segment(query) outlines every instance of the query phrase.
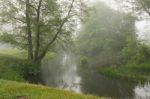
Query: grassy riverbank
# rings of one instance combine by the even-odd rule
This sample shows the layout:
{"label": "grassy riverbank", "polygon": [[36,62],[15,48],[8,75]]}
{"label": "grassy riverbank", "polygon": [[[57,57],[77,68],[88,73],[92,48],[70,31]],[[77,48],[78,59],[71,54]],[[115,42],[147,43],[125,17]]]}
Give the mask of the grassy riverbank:
{"label": "grassy riverbank", "polygon": [[26,62],[24,53],[16,49],[0,49],[0,77],[1,79],[5,79],[19,81],[24,81],[22,73],[22,69],[21,71],[22,67],[20,66]]}
{"label": "grassy riverbank", "polygon": [[[24,82],[25,81],[23,76],[24,70],[25,65],[27,61],[26,60],[26,53],[23,51],[22,51],[15,49],[0,49],[0,86],[0,99],[104,99],[106,98],[101,98],[94,96],[83,95],[77,94],[70,92],[58,89],[45,87],[40,85],[35,85],[24,83],[18,83],[20,82]],[[46,56],[45,60],[54,57],[55,55],[54,53],[50,53]],[[20,81],[18,82],[14,82],[16,81]],[[4,79],[6,80],[1,80]],[[11,80],[13,81],[10,81]]]}
{"label": "grassy riverbank", "polygon": [[[2,48],[4,49],[0,49],[0,79],[4,79],[18,81],[24,81],[24,77],[28,69],[28,67],[30,68],[31,66],[26,66],[28,65],[27,62],[27,53],[25,51],[12,48]],[[56,56],[55,55],[54,53],[48,53],[46,56],[45,60],[50,59]]]}
{"label": "grassy riverbank", "polygon": [[107,99],[105,98],[100,98],[95,96],[85,95],[77,94],[70,92],[58,89],[45,87],[40,85],[34,85],[26,83],[20,83],[12,81],[2,80],[0,80],[0,99]]}
{"label": "grassy riverbank", "polygon": [[131,64],[123,67],[102,67],[98,69],[98,72],[102,74],[107,76],[112,77],[119,79],[123,79],[136,82],[144,82],[150,80],[150,62],[144,62],[146,63],[138,64],[138,65],[134,63],[135,64]]}

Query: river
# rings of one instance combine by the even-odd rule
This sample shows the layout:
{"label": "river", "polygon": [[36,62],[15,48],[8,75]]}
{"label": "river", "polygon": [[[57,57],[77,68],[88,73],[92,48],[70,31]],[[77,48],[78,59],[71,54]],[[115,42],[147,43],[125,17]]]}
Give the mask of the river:
{"label": "river", "polygon": [[139,84],[138,84],[124,80],[122,80],[106,77],[96,72],[92,71],[93,70],[87,67],[86,69],[82,69],[78,67],[77,60],[75,59],[73,54],[69,52],[70,53],[63,52],[60,56],[55,59],[44,61],[44,62],[41,68],[42,71],[42,75],[44,83],[49,86],[54,87],[60,88],[72,91],[79,93],[89,94],[106,97],[110,97],[114,99],[150,99],[150,85],[149,83],[145,83],[145,85]]}

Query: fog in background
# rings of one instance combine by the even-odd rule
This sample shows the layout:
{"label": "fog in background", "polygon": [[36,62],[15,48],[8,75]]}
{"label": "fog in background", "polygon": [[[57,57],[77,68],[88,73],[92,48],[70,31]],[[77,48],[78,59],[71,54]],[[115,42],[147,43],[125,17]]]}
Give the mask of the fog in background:
{"label": "fog in background", "polygon": [[[137,29],[137,33],[139,40],[141,40],[145,42],[148,42],[149,44],[150,40],[150,34],[148,33],[150,30],[149,25],[150,27],[150,20],[148,19],[141,19],[137,21],[135,25]],[[124,10],[120,7],[119,3],[118,3],[114,0],[88,0],[86,1],[90,4],[88,5],[92,5],[94,3],[99,2],[103,2],[107,5],[113,9],[118,10]]]}

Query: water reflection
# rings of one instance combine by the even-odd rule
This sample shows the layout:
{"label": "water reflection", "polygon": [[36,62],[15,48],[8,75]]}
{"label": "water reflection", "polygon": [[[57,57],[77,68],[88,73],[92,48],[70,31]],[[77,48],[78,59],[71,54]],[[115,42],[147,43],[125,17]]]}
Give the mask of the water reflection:
{"label": "water reflection", "polygon": [[136,86],[134,90],[135,94],[135,99],[150,99],[150,83],[146,83],[143,87],[143,85]]}
{"label": "water reflection", "polygon": [[62,64],[62,68],[64,72],[63,72],[61,76],[62,76],[61,80],[63,81],[59,83],[59,88],[62,88],[73,91],[80,93],[81,91],[80,87],[80,83],[81,79],[79,75],[78,77],[77,70],[77,66],[75,61],[76,60],[72,58],[72,54],[70,53],[64,53],[63,55]]}
{"label": "water reflection", "polygon": [[148,83],[147,82],[144,86],[140,85],[136,86],[138,85],[135,83],[124,80],[115,79],[101,75],[99,73],[92,71],[92,70],[89,66],[83,67],[77,66],[77,62],[72,53],[67,53],[63,52],[65,53],[61,53],[61,55],[55,59],[51,60],[48,60],[43,63],[42,68],[41,66],[43,80],[46,85],[55,87],[62,88],[68,90],[74,91],[79,93],[83,92],[84,93],[107,97],[110,97],[116,99],[150,99],[150,84]]}
{"label": "water reflection", "polygon": [[106,77],[95,72],[84,71],[86,72],[83,73],[82,71],[82,80],[81,84],[82,88],[81,86],[83,92],[88,94],[92,94],[105,97],[110,97],[114,99],[132,99],[134,96],[134,90],[133,92],[134,87],[134,83],[129,82],[127,81],[114,79]]}
{"label": "water reflection", "polygon": [[82,78],[78,75],[77,70],[78,72],[77,68],[76,59],[72,56],[75,56],[71,53],[69,52],[65,53],[67,52],[63,52],[59,55],[61,56],[54,59],[49,61],[49,60],[44,62],[41,69],[42,70],[42,74],[43,80],[46,85],[52,86],[65,89],[68,90],[75,91],[73,92],[81,93],[80,83],[81,79]]}

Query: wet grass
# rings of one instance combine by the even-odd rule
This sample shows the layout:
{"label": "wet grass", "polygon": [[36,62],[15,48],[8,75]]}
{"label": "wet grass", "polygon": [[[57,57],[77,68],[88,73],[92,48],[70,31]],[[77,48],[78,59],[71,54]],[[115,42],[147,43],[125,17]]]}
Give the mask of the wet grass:
{"label": "wet grass", "polygon": [[12,81],[2,80],[0,80],[0,99],[107,99],[105,98],[100,98],[95,96],[85,95],[78,94],[71,92],[58,89],[53,88],[49,88],[41,85],[34,85],[26,83],[20,83]]}

